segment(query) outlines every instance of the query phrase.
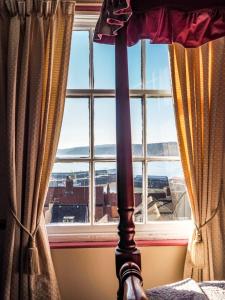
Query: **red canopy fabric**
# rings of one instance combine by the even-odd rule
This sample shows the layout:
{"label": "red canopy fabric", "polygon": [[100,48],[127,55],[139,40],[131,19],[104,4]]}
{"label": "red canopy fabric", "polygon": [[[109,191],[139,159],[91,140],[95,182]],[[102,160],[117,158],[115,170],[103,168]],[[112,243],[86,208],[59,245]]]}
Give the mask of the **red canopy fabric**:
{"label": "red canopy fabric", "polygon": [[96,26],[94,40],[97,42],[109,44],[115,44],[115,37],[118,31],[127,23],[127,45],[131,46],[135,44],[141,39],[150,39],[151,43],[164,43],[169,44],[176,41],[186,47],[197,47],[209,41],[225,36],[225,0],[219,0],[215,1],[211,0],[160,0],[104,0],[100,17]]}

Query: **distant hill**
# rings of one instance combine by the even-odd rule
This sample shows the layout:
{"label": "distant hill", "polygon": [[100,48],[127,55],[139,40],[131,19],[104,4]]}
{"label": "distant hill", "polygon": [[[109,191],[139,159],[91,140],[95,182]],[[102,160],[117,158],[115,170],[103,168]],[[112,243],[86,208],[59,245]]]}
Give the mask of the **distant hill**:
{"label": "distant hill", "polygon": [[[152,143],[147,145],[147,151],[148,155],[153,156],[178,156],[179,154],[177,144],[176,142],[168,142],[164,143]],[[57,154],[58,157],[63,157],[67,156],[74,157],[83,157],[88,156],[88,147],[73,147],[75,148],[58,149]],[[104,145],[99,145],[95,146],[95,155],[100,156],[110,156],[115,155],[116,151],[116,145],[111,144],[108,144]],[[142,155],[142,146],[139,144],[134,144],[132,145],[133,155],[138,156]]]}

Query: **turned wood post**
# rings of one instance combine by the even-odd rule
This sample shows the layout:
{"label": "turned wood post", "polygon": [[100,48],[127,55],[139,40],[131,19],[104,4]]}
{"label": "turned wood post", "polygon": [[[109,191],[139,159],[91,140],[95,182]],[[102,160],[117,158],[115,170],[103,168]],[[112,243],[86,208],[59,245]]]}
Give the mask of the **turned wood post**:
{"label": "turned wood post", "polygon": [[140,272],[141,266],[141,259],[139,249],[138,251],[134,240],[135,230],[135,226],[133,218],[134,212],[134,196],[133,181],[132,158],[131,126],[130,117],[129,85],[128,78],[127,42],[126,30],[126,26],[117,32],[119,33],[116,37],[115,53],[116,63],[116,129],[117,151],[117,184],[118,204],[119,222],[118,229],[119,239],[118,246],[116,250],[116,271],[119,282],[118,298],[119,300],[123,299],[123,283],[126,278],[132,274],[138,277],[142,280]]}

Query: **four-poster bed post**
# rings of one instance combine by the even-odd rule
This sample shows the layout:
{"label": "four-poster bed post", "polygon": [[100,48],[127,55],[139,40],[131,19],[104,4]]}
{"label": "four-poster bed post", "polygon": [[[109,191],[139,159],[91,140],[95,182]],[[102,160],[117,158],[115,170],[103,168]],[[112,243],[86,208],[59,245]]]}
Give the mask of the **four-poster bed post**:
{"label": "four-poster bed post", "polygon": [[116,250],[116,271],[119,282],[118,300],[122,300],[124,291],[124,283],[127,278],[131,276],[137,277],[142,283],[141,270],[141,259],[140,252],[136,247],[134,239],[135,232],[134,215],[134,198],[133,181],[132,158],[131,126],[130,119],[130,104],[129,93],[128,70],[127,54],[126,25],[122,30],[120,30],[116,38],[115,48],[116,68],[116,128],[117,150],[117,184],[118,204],[119,222],[118,229],[119,239],[118,246]]}
{"label": "four-poster bed post", "polygon": [[101,14],[96,25],[94,39],[97,43],[115,44],[116,58],[116,99],[117,153],[117,162],[118,210],[120,219],[118,228],[119,238],[119,242],[116,251],[116,271],[119,282],[118,300],[140,300],[147,299],[142,287],[141,266],[141,257],[134,240],[135,228],[133,219],[134,211],[134,199],[132,167],[132,151],[129,94],[127,52],[127,46],[132,46],[142,39],[148,39],[153,43],[166,44],[179,43],[187,48],[194,48],[208,42],[225,36],[225,9],[224,0],[201,0],[197,1],[185,0],[164,0],[160,1],[156,0],[104,0],[102,5]]}

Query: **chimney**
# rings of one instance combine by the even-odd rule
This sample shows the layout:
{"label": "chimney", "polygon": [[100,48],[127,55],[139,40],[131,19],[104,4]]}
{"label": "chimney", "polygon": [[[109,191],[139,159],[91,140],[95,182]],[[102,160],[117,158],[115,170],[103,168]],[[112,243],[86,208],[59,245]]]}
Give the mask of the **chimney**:
{"label": "chimney", "polygon": [[73,178],[72,180],[71,176],[67,176],[66,179],[66,191],[73,191]]}

